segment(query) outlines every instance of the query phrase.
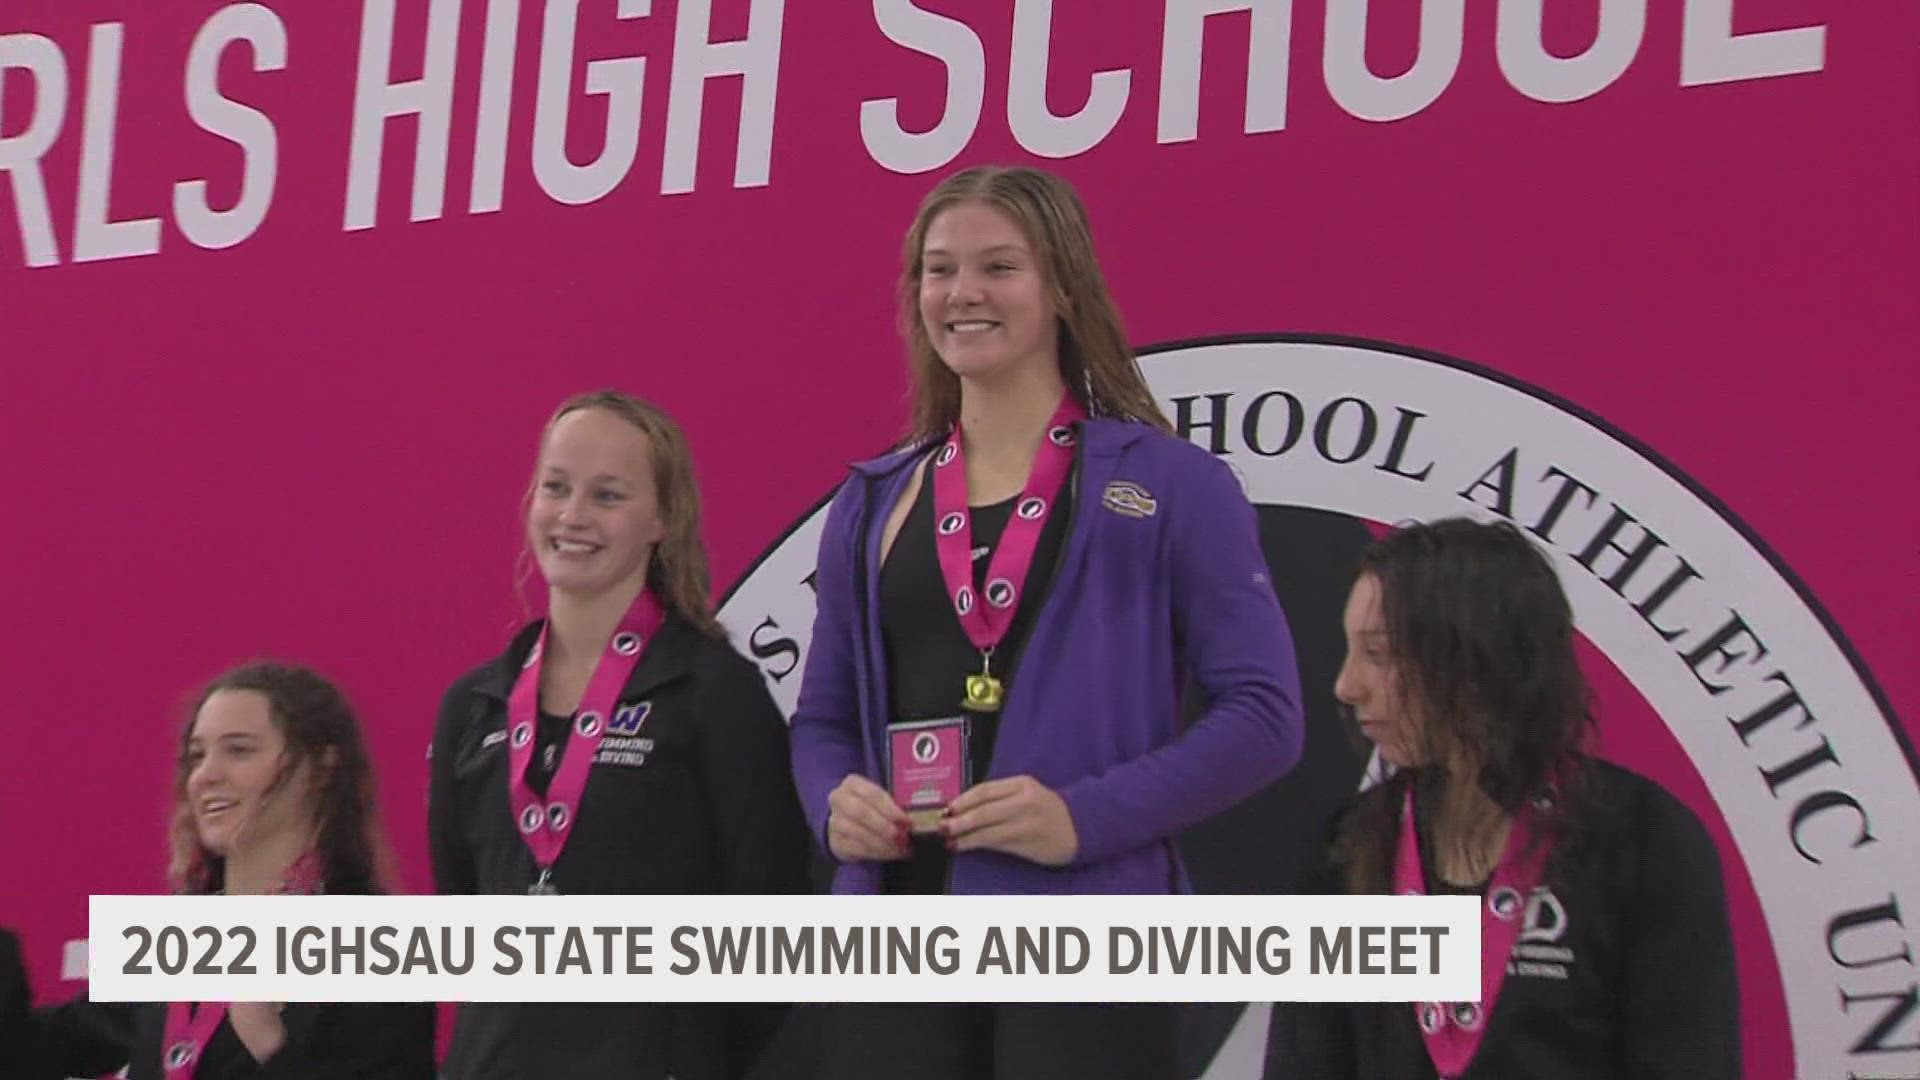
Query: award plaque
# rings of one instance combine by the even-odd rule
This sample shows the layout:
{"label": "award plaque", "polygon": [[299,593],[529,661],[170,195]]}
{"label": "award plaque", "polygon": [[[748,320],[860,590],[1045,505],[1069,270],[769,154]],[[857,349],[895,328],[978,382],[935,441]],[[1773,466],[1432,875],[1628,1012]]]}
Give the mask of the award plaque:
{"label": "award plaque", "polygon": [[907,812],[913,833],[936,832],[943,810],[967,788],[968,779],[967,726],[964,716],[898,723],[889,726],[889,789],[897,804]]}

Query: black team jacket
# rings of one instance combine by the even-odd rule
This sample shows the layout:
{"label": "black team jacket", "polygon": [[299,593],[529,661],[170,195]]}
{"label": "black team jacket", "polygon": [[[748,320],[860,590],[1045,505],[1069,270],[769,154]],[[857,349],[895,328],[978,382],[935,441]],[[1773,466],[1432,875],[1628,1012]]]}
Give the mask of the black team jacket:
{"label": "black team jacket", "polygon": [[[782,894],[808,892],[811,845],[791,778],[786,725],[757,668],[722,641],[670,613],[621,691],[551,883],[563,894]],[[447,1080],[523,1080],[527,1078],[729,1080],[745,1075],[784,1019],[785,1008],[771,1005],[467,1004],[460,1007],[444,1072]],[[523,629],[502,654],[459,679],[444,696],[431,749],[430,842],[436,887],[443,894],[524,894],[536,878],[535,863],[516,828],[507,793],[507,700],[541,628],[537,622]],[[567,718],[541,717],[528,781],[539,792],[551,777],[567,740]],[[634,921],[646,922],[646,902],[635,899]]]}
{"label": "black team jacket", "polygon": [[[1574,867],[1531,898],[1504,984],[1478,1050],[1461,1080],[1501,1080],[1524,1077],[1563,1080],[1741,1080],[1741,1052],[1738,986],[1718,851],[1697,817],[1657,783],[1615,765],[1583,758],[1596,799],[1592,828]],[[1268,1075],[1293,1080],[1430,1080],[1436,1075],[1409,1003],[1302,1004],[1276,1006],[1270,1033]],[[1329,863],[1308,892],[1342,893],[1345,885]],[[1402,799],[1405,780],[1398,777],[1361,795],[1360,799]]]}

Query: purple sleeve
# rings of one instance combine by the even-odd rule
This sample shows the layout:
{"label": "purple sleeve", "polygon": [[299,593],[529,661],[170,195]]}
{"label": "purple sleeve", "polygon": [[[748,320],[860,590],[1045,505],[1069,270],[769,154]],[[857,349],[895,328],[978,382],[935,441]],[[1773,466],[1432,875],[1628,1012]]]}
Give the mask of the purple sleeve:
{"label": "purple sleeve", "polygon": [[1177,498],[1168,498],[1172,616],[1186,671],[1202,691],[1205,709],[1189,728],[1167,744],[1096,776],[1073,782],[1061,790],[1080,841],[1075,863],[1096,862],[1172,835],[1230,807],[1286,774],[1301,756],[1303,721],[1299,677],[1290,633],[1272,586],[1259,542],[1255,514],[1227,465],[1195,449],[1176,471]]}
{"label": "purple sleeve", "polygon": [[816,612],[797,706],[791,722],[791,756],[797,789],[809,828],[826,849],[827,798],[833,789],[850,773],[863,772],[864,753],[860,730],[854,601],[853,555],[860,498],[860,477],[849,479],[831,504],[821,540],[816,569]]}

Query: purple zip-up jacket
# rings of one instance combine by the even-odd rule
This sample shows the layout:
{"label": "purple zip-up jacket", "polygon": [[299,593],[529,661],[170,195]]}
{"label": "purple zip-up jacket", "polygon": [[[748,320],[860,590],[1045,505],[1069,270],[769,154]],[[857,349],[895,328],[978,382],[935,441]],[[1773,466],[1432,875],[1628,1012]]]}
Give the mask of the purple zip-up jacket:
{"label": "purple zip-up jacket", "polygon": [[[1173,840],[1177,832],[1233,805],[1286,773],[1299,758],[1304,727],[1292,640],[1264,565],[1253,512],[1230,468],[1207,452],[1141,423],[1098,419],[1084,422],[1075,472],[1071,525],[1060,564],[1009,684],[988,779],[1030,775],[1065,799],[1079,841],[1075,859],[1057,869],[991,850],[953,855],[949,890],[954,894],[1187,892]],[[790,740],[797,786],[811,829],[824,842],[829,793],[851,772],[887,785],[883,768],[889,694],[879,606],[880,542],[886,521],[925,446],[858,463],[830,506],[818,556],[816,620]],[[856,860],[837,867],[835,893],[877,893],[881,864]],[[1182,677],[1195,681],[1207,706],[1185,731],[1180,728]]]}

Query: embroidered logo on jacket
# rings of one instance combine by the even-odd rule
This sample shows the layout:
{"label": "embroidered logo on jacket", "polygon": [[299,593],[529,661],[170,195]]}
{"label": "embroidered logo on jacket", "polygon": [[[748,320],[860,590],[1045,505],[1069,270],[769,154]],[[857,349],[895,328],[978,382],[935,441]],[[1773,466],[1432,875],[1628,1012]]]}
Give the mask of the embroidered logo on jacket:
{"label": "embroidered logo on jacket", "polygon": [[618,707],[608,727],[608,734],[629,736],[637,734],[650,714],[652,705],[649,700]]}
{"label": "embroidered logo on jacket", "polygon": [[644,765],[655,746],[655,740],[648,737],[631,737],[609,736],[604,738],[593,760],[595,766],[615,766],[633,768]]}
{"label": "embroidered logo on jacket", "polygon": [[1522,932],[1508,963],[1508,976],[1522,978],[1542,978],[1557,981],[1567,980],[1576,961],[1575,950],[1559,943],[1568,931],[1568,916],[1564,906],[1549,887],[1542,886],[1534,890],[1526,903]]}
{"label": "embroidered logo on jacket", "polygon": [[1153,516],[1157,511],[1157,501],[1145,488],[1133,482],[1116,480],[1107,484],[1102,496],[1102,505],[1114,512],[1125,516],[1142,519]]}
{"label": "embroidered logo on jacket", "polygon": [[644,765],[655,746],[655,739],[636,736],[652,713],[652,701],[641,701],[617,708],[592,762],[597,766],[614,766],[634,768]]}

